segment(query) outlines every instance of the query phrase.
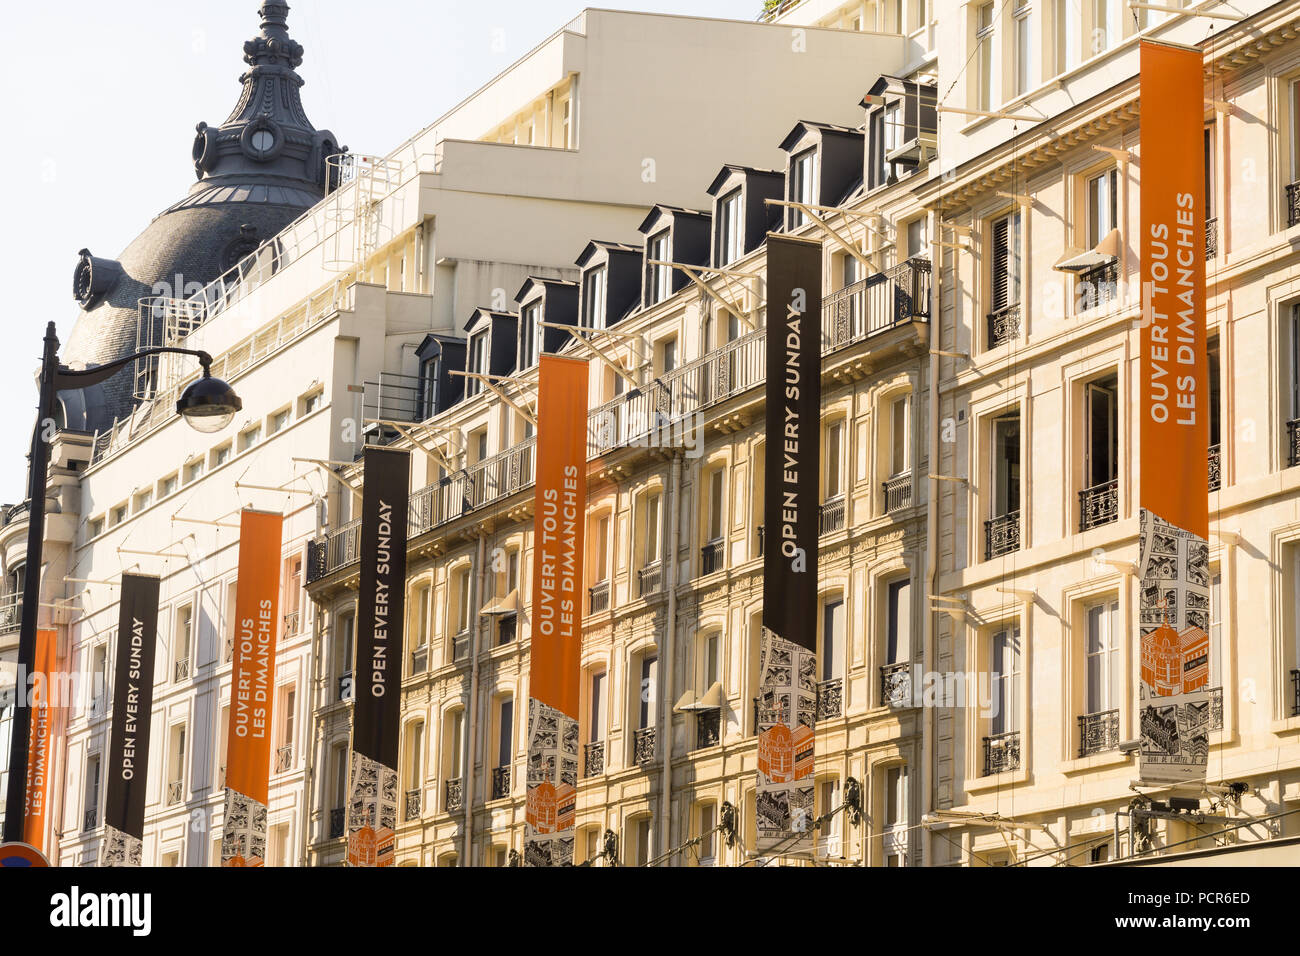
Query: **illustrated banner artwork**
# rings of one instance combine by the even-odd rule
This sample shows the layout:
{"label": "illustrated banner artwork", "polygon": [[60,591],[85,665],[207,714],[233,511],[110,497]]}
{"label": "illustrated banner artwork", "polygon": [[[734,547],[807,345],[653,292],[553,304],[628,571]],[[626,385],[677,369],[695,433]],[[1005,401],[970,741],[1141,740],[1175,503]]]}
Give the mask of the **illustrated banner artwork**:
{"label": "illustrated banner artwork", "polygon": [[809,855],[813,852],[814,787],[813,767],[817,688],[816,629],[819,519],[821,296],[822,249],[820,243],[768,234],[769,311],[766,332],[766,422],[764,592],[760,645],[758,719],[758,776],[756,794],[757,849],[760,854]]}
{"label": "illustrated banner artwork", "polygon": [[1142,175],[1140,210],[1141,279],[1143,294],[1140,370],[1141,382],[1139,540],[1140,722],[1140,778],[1149,784],[1205,780],[1212,701],[1210,695],[1208,500],[1209,386],[1205,330],[1203,94],[1202,55],[1198,49],[1143,41],[1140,48]]}
{"label": "illustrated banner artwork", "polygon": [[32,692],[24,823],[24,842],[43,853],[46,815],[48,804],[50,760],[54,713],[51,703],[51,681],[56,661],[57,635],[55,631],[40,629],[36,634],[34,677]]}
{"label": "illustrated banner artwork", "polygon": [[354,866],[387,866],[393,863],[394,835],[397,819],[397,779],[404,617],[404,603],[410,472],[410,452],[368,445],[364,454],[364,484],[360,541],[361,562],[358,601],[353,720],[353,747],[349,780],[348,821],[348,864]]}
{"label": "illustrated banner artwork", "polygon": [[139,866],[141,862],[153,695],[160,578],[133,574],[122,574],[111,730],[106,777],[105,814],[105,839],[100,863],[105,866]]}
{"label": "illustrated banner artwork", "polygon": [[582,619],[584,532],[587,495],[586,463],[588,363],[544,354],[539,361],[539,381],[532,590],[530,685],[527,737],[527,766],[524,856],[525,866],[561,866],[573,863],[575,811],[579,756],[579,690]]}
{"label": "illustrated banner artwork", "polygon": [[220,863],[226,867],[259,867],[265,862],[273,706],[283,517],[279,514],[245,510],[241,513],[235,617],[230,718],[227,739],[226,786]]}

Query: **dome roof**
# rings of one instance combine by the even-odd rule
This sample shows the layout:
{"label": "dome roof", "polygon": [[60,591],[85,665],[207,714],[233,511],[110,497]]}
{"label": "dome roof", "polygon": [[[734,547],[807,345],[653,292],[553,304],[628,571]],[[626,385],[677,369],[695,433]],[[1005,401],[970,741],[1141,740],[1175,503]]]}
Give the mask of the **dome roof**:
{"label": "dome roof", "polygon": [[[199,123],[192,156],[198,181],[186,196],[159,214],[116,260],[98,259],[83,249],[74,274],[74,295],[83,309],[62,352],[63,363],[76,367],[107,363],[129,354],[145,341],[158,342],[161,329],[138,329],[139,299],[154,296],[185,298],[222,275],[324,197],[328,174],[327,157],[344,151],[330,132],[316,130],[306,116],[298,93],[303,82],[294,69],[302,62],[303,48],[289,37],[286,24],[289,4],[268,0],[260,5],[260,34],[244,45],[244,58],[251,68],[241,77],[242,91],[234,111],[218,128]],[[99,387],[63,401],[68,427],[92,431],[106,428],[132,409],[133,374],[128,367]]]}

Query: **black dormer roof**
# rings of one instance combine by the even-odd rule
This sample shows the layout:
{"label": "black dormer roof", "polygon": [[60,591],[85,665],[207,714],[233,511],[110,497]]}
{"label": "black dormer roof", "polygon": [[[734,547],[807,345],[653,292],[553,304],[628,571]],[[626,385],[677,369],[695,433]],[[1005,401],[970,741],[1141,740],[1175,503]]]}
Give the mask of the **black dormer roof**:
{"label": "black dormer roof", "polygon": [[[475,310],[465,325],[467,336],[467,362],[470,353],[469,345],[477,335],[487,333],[487,373],[496,376],[508,376],[514,372],[516,363],[517,329],[518,315],[511,313],[481,308]],[[478,369],[466,369],[474,372]]]}
{"label": "black dormer roof", "polygon": [[[786,170],[785,199],[790,202],[796,199],[792,170],[794,160],[811,150],[815,150],[813,161],[816,172],[813,205],[834,206],[861,178],[863,167],[865,136],[862,131],[843,126],[807,121],[797,123],[779,147],[789,155]],[[799,211],[786,206],[782,212],[786,229],[794,228]]]}
{"label": "black dormer roof", "polygon": [[587,324],[588,305],[585,299],[588,287],[587,278],[589,274],[603,266],[607,267],[604,314],[591,319],[592,327],[605,328],[613,326],[636,310],[640,301],[643,248],[625,243],[591,240],[574,262],[582,271],[579,307],[579,324]]}
{"label": "black dormer roof", "polygon": [[720,225],[718,213],[719,202],[738,188],[742,190],[742,220],[741,227],[744,239],[741,254],[748,254],[762,245],[768,232],[778,227],[782,220],[781,207],[767,204],[767,199],[780,200],[784,194],[785,175],[783,171],[760,169],[726,163],[706,191],[713,197],[711,261],[716,267],[725,265],[720,259]]}
{"label": "black dormer roof", "polygon": [[[465,339],[453,336],[431,333],[424,338],[415,353],[421,367],[418,404],[424,417],[431,417],[455,405],[463,398],[465,378],[450,372],[465,370],[466,347]],[[427,375],[425,369],[426,363],[431,363]]]}
{"label": "black dormer roof", "polygon": [[[651,304],[652,268],[649,264],[649,240],[667,231],[669,238],[669,254],[671,261],[688,265],[707,266],[709,262],[712,218],[707,212],[662,204],[654,206],[638,228],[646,237],[645,254],[642,273],[641,305],[644,309]],[[674,268],[670,280],[670,294],[674,294],[689,284],[690,280],[684,272]]]}
{"label": "black dormer roof", "polygon": [[[932,159],[937,147],[937,91],[933,84],[916,82],[889,75],[882,75],[873,84],[860,104],[867,110],[867,142],[864,157],[864,179],[867,189],[875,189],[911,174]],[[896,135],[897,146],[889,153],[885,152],[883,117],[884,111],[902,105],[902,131]]]}
{"label": "black dormer roof", "polygon": [[[522,313],[523,309],[540,300],[541,304],[541,321],[552,324],[576,326],[578,322],[578,285],[575,281],[529,276],[514,298]],[[544,328],[541,338],[541,352],[558,353],[572,337],[561,329]]]}

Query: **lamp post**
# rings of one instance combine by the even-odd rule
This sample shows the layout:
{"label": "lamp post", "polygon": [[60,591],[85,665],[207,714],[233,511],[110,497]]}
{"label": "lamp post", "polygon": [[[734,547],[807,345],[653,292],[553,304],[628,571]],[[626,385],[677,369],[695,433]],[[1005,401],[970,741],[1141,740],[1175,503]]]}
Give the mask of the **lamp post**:
{"label": "lamp post", "polygon": [[55,322],[47,324],[40,376],[38,412],[31,443],[28,492],[30,508],[17,673],[9,762],[3,842],[23,842],[24,832],[27,770],[31,712],[25,685],[34,666],[45,516],[46,487],[51,435],[46,424],[52,422],[57,391],[86,387],[103,382],[135,360],[166,353],[194,355],[202,366],[203,376],[188,386],[177,401],[177,413],[198,431],[210,433],[226,428],[243,404],[228,384],[210,375],[211,356],[207,352],[174,347],[150,348],[95,368],[77,371],[59,364]]}

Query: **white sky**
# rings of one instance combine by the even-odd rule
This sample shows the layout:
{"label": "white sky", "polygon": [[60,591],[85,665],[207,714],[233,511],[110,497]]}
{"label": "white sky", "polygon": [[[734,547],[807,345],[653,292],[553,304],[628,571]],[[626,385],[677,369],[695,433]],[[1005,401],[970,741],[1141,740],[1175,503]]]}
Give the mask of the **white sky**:
{"label": "white sky", "polygon": [[[196,122],[221,123],[237,101],[243,42],[257,34],[259,0],[62,0],[56,3],[18,3],[6,5],[3,110],[7,147],[0,151],[0,178],[8,190],[0,250],[0,280],[5,310],[3,346],[0,350],[0,434],[0,503],[25,499],[26,463],[36,404],[35,375],[45,324],[53,318],[65,342],[79,311],[71,295],[71,276],[78,249],[113,258],[163,209],[184,196],[195,181],[190,153]],[[583,2],[505,0],[290,0],[289,34],[305,47],[303,101],[315,127],[330,130],[355,152],[385,153],[450,108],[578,14]],[[593,6],[753,20],[762,6],[759,0],[591,0]]]}

